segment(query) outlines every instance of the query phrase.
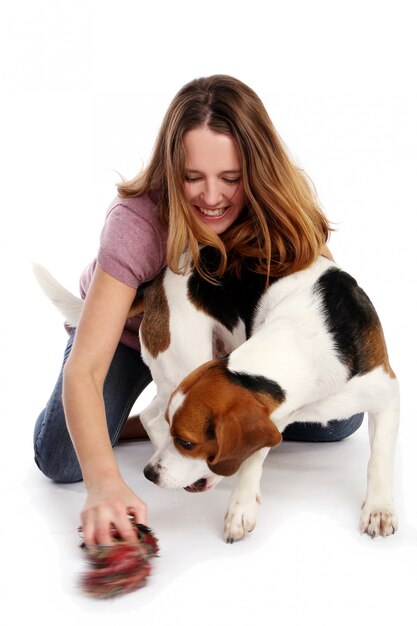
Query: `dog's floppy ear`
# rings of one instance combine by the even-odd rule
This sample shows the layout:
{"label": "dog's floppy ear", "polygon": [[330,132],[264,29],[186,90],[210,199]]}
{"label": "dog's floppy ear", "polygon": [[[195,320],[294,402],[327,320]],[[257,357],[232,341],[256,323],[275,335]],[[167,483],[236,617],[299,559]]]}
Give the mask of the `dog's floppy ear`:
{"label": "dog's floppy ear", "polygon": [[234,410],[230,410],[222,415],[215,416],[215,432],[218,446],[218,450],[215,456],[207,461],[211,471],[222,476],[230,476],[238,470],[242,462],[258,450],[265,447],[273,447],[282,442],[282,435],[270,419],[268,409],[258,401],[239,407],[234,406]]}

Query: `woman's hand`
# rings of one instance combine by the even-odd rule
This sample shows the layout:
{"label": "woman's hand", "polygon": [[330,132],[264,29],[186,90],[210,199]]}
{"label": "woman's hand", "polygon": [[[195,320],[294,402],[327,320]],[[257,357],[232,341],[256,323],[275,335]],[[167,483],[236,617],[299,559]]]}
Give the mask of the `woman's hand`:
{"label": "woman's hand", "polygon": [[111,530],[116,529],[121,537],[128,542],[137,542],[137,536],[127,515],[132,515],[136,523],[141,523],[147,525],[147,505],[120,479],[111,478],[89,486],[86,503],[81,513],[83,539],[86,544],[111,545],[115,543]]}

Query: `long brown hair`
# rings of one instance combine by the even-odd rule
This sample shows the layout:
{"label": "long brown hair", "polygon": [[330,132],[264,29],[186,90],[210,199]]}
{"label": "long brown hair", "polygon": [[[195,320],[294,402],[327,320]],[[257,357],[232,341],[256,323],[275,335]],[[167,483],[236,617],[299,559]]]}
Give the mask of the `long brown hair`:
{"label": "long brown hair", "polygon": [[[305,268],[313,262],[329,236],[330,226],[316,199],[313,187],[306,174],[291,161],[261,101],[255,92],[239,80],[226,75],[215,75],[210,77],[195,79],[184,86],[173,99],[163,120],[149,164],[132,180],[118,184],[119,197],[130,197],[158,191],[160,217],[168,226],[167,263],[174,272],[183,272],[185,263],[192,261],[201,274],[205,274],[200,259],[199,250],[201,245],[211,245],[219,251],[219,266],[210,279],[222,275],[226,269],[238,271],[247,259],[254,270],[266,276],[283,276]],[[185,156],[182,138],[186,132],[199,127],[207,127],[214,132],[228,134],[236,141],[242,162],[242,178],[246,200],[246,208],[228,230],[219,236],[212,232],[189,207],[184,192],[184,170]]]}

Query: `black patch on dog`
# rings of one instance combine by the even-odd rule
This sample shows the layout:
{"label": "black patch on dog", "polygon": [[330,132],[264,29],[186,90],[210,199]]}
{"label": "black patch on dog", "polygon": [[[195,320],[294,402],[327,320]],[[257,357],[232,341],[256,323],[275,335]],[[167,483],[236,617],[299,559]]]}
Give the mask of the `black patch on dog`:
{"label": "black patch on dog", "polygon": [[[241,318],[244,322],[247,337],[251,337],[253,320],[258,302],[266,287],[266,277],[251,270],[247,262],[242,268],[241,276],[237,277],[234,273],[228,272],[218,279],[218,284],[214,285],[206,280],[194,269],[188,281],[188,297],[197,308],[202,309],[226,327],[229,331],[233,331]],[[208,246],[201,249],[200,254],[202,264],[209,275],[218,267],[219,252],[214,248]],[[275,282],[276,278],[271,278],[270,283]]]}
{"label": "black patch on dog", "polygon": [[229,381],[246,389],[252,392],[265,393],[269,395],[278,402],[285,402],[286,394],[279,384],[272,380],[263,376],[257,375],[253,375],[231,371],[226,367],[224,371]]}
{"label": "black patch on dog", "polygon": [[371,329],[380,324],[377,314],[369,298],[350,275],[337,268],[331,268],[320,277],[314,286],[314,291],[321,296],[326,325],[334,340],[340,360],[348,369],[350,378],[356,375],[364,374],[369,370],[367,354],[364,345],[367,335]]}

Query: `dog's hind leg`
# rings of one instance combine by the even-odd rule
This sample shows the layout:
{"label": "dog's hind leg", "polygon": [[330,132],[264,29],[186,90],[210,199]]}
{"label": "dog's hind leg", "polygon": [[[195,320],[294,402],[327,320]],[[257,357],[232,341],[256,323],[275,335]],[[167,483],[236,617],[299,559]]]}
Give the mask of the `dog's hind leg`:
{"label": "dog's hind leg", "polygon": [[394,533],[399,528],[393,502],[393,472],[395,445],[399,419],[399,408],[398,393],[380,411],[368,411],[368,423],[371,454],[368,466],[368,477],[367,492],[360,519],[360,529],[362,533],[366,532],[372,537],[381,536],[385,537]]}
{"label": "dog's hind leg", "polygon": [[397,379],[391,376],[380,366],[365,374],[352,378],[339,391],[310,404],[305,405],[285,416],[276,418],[275,422],[280,432],[284,432],[285,427],[293,422],[317,422],[325,424],[332,419],[344,419],[348,416],[364,411],[368,411],[368,423],[371,454],[368,466],[368,480],[367,493],[360,518],[360,530],[372,536],[388,536],[396,531],[398,524],[393,503],[393,469],[394,453],[399,420],[399,387]]}

